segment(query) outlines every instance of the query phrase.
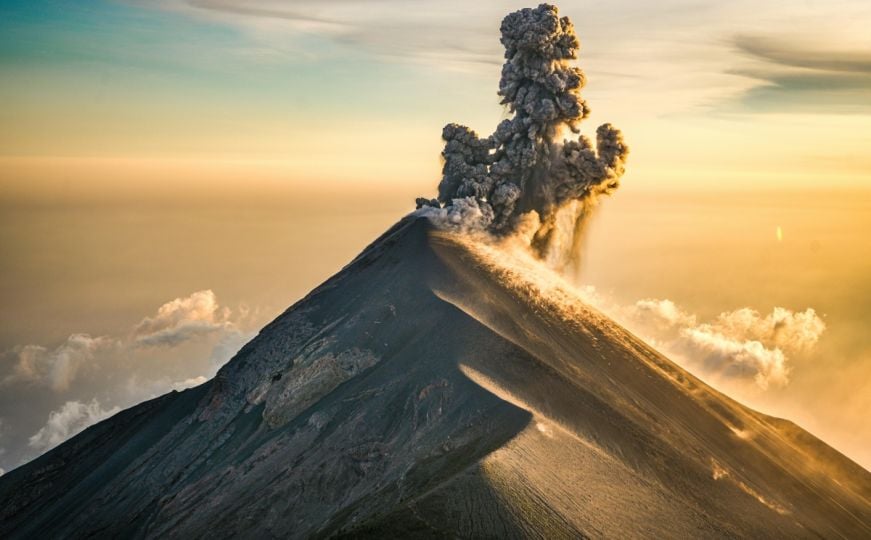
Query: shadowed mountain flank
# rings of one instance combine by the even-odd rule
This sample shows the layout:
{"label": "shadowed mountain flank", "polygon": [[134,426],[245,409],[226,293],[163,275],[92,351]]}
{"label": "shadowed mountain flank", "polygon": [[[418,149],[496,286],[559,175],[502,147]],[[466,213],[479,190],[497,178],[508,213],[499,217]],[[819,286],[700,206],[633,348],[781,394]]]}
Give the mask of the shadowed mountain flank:
{"label": "shadowed mountain flank", "polygon": [[34,461],[0,477],[0,536],[7,538],[66,537],[196,538],[203,537],[628,537],[868,537],[871,533],[871,474],[792,423],[759,414],[718,393],[558,286],[546,287],[515,268],[504,265],[464,237],[434,230],[427,219],[408,217],[383,235],[345,268],[269,324],[207,383],[138,405],[92,427]]}

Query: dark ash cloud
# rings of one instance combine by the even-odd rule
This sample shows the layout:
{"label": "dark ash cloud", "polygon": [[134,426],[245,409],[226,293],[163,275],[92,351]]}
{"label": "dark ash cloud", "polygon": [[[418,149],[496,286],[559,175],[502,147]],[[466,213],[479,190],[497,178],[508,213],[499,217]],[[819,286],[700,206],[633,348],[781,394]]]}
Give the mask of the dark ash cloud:
{"label": "dark ash cloud", "polygon": [[483,138],[466,126],[451,123],[443,129],[442,136],[445,142],[443,176],[435,199],[420,198],[417,202],[420,213],[452,228],[479,229],[498,235],[510,234],[521,228],[532,231],[529,240],[533,252],[553,266],[561,269],[577,260],[583,225],[598,196],[615,190],[623,173],[628,150],[619,131],[608,123],[597,128],[595,143],[579,133],[580,123],[589,115],[589,109],[580,92],[586,82],[583,72],[574,65],[580,44],[568,17],[560,17],[555,6],[542,4],[534,9],[522,9],[506,16],[501,25],[501,42],[505,48],[504,61],[498,94],[512,117],[501,122],[490,136]]}

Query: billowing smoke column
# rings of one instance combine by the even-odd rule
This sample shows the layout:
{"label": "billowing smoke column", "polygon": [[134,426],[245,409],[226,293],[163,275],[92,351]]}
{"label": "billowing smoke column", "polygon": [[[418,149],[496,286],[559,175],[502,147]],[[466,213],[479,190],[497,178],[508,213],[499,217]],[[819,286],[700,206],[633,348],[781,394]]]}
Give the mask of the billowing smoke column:
{"label": "billowing smoke column", "polygon": [[[609,193],[618,186],[628,151],[620,132],[608,123],[598,127],[595,148],[589,139],[579,133],[579,124],[590,112],[579,92],[585,83],[584,72],[569,63],[575,59],[580,45],[569,18],[559,16],[556,6],[542,4],[534,9],[528,8],[509,14],[501,24],[501,41],[506,50],[498,94],[514,116],[499,123],[495,133],[482,139],[470,128],[457,124],[446,125],[441,136],[445,139],[443,176],[438,188],[438,199],[417,199],[421,213],[445,218],[447,223],[503,235],[525,231],[535,254],[561,270],[577,259],[580,237],[584,223],[599,194]],[[572,140],[559,139],[572,134]]]}

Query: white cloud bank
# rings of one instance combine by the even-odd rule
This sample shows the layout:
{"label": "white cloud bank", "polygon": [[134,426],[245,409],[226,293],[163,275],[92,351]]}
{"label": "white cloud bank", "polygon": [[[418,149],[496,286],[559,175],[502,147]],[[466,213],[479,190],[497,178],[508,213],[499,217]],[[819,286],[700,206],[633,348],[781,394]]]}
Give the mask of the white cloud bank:
{"label": "white cloud bank", "polygon": [[177,298],[160,306],[156,315],[143,319],[134,330],[135,346],[175,346],[188,340],[233,327],[230,321],[231,309],[219,307],[215,293],[210,290],[201,290],[183,298]]}
{"label": "white cloud bank", "polygon": [[92,425],[115,414],[120,410],[118,406],[107,409],[103,409],[97,400],[93,399],[90,403],[84,403],[77,401],[68,401],[60,408],[50,413],[46,425],[35,434],[29,438],[29,446],[40,452],[44,452],[58,445]]}
{"label": "white cloud bank", "polygon": [[588,286],[581,290],[585,299],[610,315],[661,351],[680,360],[687,366],[705,376],[736,381],[751,381],[761,390],[788,385],[790,371],[789,358],[794,355],[809,352],[818,342],[827,326],[812,307],[800,312],[776,306],[768,315],[747,307],[722,313],[710,322],[700,322],[695,314],[689,313],[669,299],[644,299],[627,306],[612,301]]}
{"label": "white cloud bank", "polygon": [[214,291],[202,290],[164,303],[151,315],[142,319],[123,336],[93,336],[83,333],[74,333],[54,349],[34,344],[14,347],[3,355],[8,361],[5,375],[0,375],[0,390],[10,399],[27,400],[31,407],[17,414],[4,436],[14,449],[0,464],[7,468],[37,453],[45,452],[97,422],[134,403],[175,390],[179,391],[203,384],[247,342],[256,334],[250,330],[256,316],[243,306],[234,310],[220,305]]}
{"label": "white cloud bank", "polygon": [[249,314],[246,308],[240,308],[235,321],[231,309],[219,305],[215,293],[210,290],[202,290],[185,297],[179,297],[160,306],[155,315],[142,319],[133,329],[131,338],[116,338],[105,336],[94,337],[85,333],[76,333],[69,336],[66,341],[53,349],[34,344],[15,347],[11,352],[16,360],[11,372],[1,380],[4,386],[19,383],[32,383],[47,387],[58,392],[68,391],[82,369],[95,365],[99,354],[110,353],[114,359],[130,355],[134,350],[153,347],[171,348],[210,336],[217,336],[217,343],[209,361],[218,367],[228,360],[251,337],[252,333],[240,331],[240,324],[244,323]]}

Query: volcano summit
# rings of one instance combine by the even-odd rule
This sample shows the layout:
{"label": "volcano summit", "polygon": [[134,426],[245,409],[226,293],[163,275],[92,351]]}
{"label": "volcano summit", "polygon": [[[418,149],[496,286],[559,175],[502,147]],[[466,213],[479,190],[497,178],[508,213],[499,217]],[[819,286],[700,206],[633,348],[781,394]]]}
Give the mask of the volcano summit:
{"label": "volcano summit", "polygon": [[[4,538],[398,537],[531,538],[871,538],[871,474],[794,424],[750,410],[713,389],[580,300],[572,287],[551,269],[571,255],[551,256],[577,240],[562,241],[558,229],[575,236],[595,194],[616,186],[626,148],[612,127],[600,128],[597,152],[586,142],[554,143],[551,119],[581,114],[582,102],[558,97],[541,110],[509,100],[517,115],[504,134],[481,142],[459,127],[446,127],[445,174],[438,196],[388,230],[342,270],[269,324],[207,383],[134,406],[94,426],[33,461],[0,477],[0,535]],[[537,94],[562,83],[528,66],[545,65],[564,75],[568,94],[575,95],[577,72],[559,67],[575,50],[570,24],[547,5],[510,15],[502,27],[511,66],[503,77],[520,81],[501,95]],[[559,59],[540,63],[526,45],[553,50]],[[578,170],[556,181],[555,170]],[[526,156],[515,170],[514,151]]]}

